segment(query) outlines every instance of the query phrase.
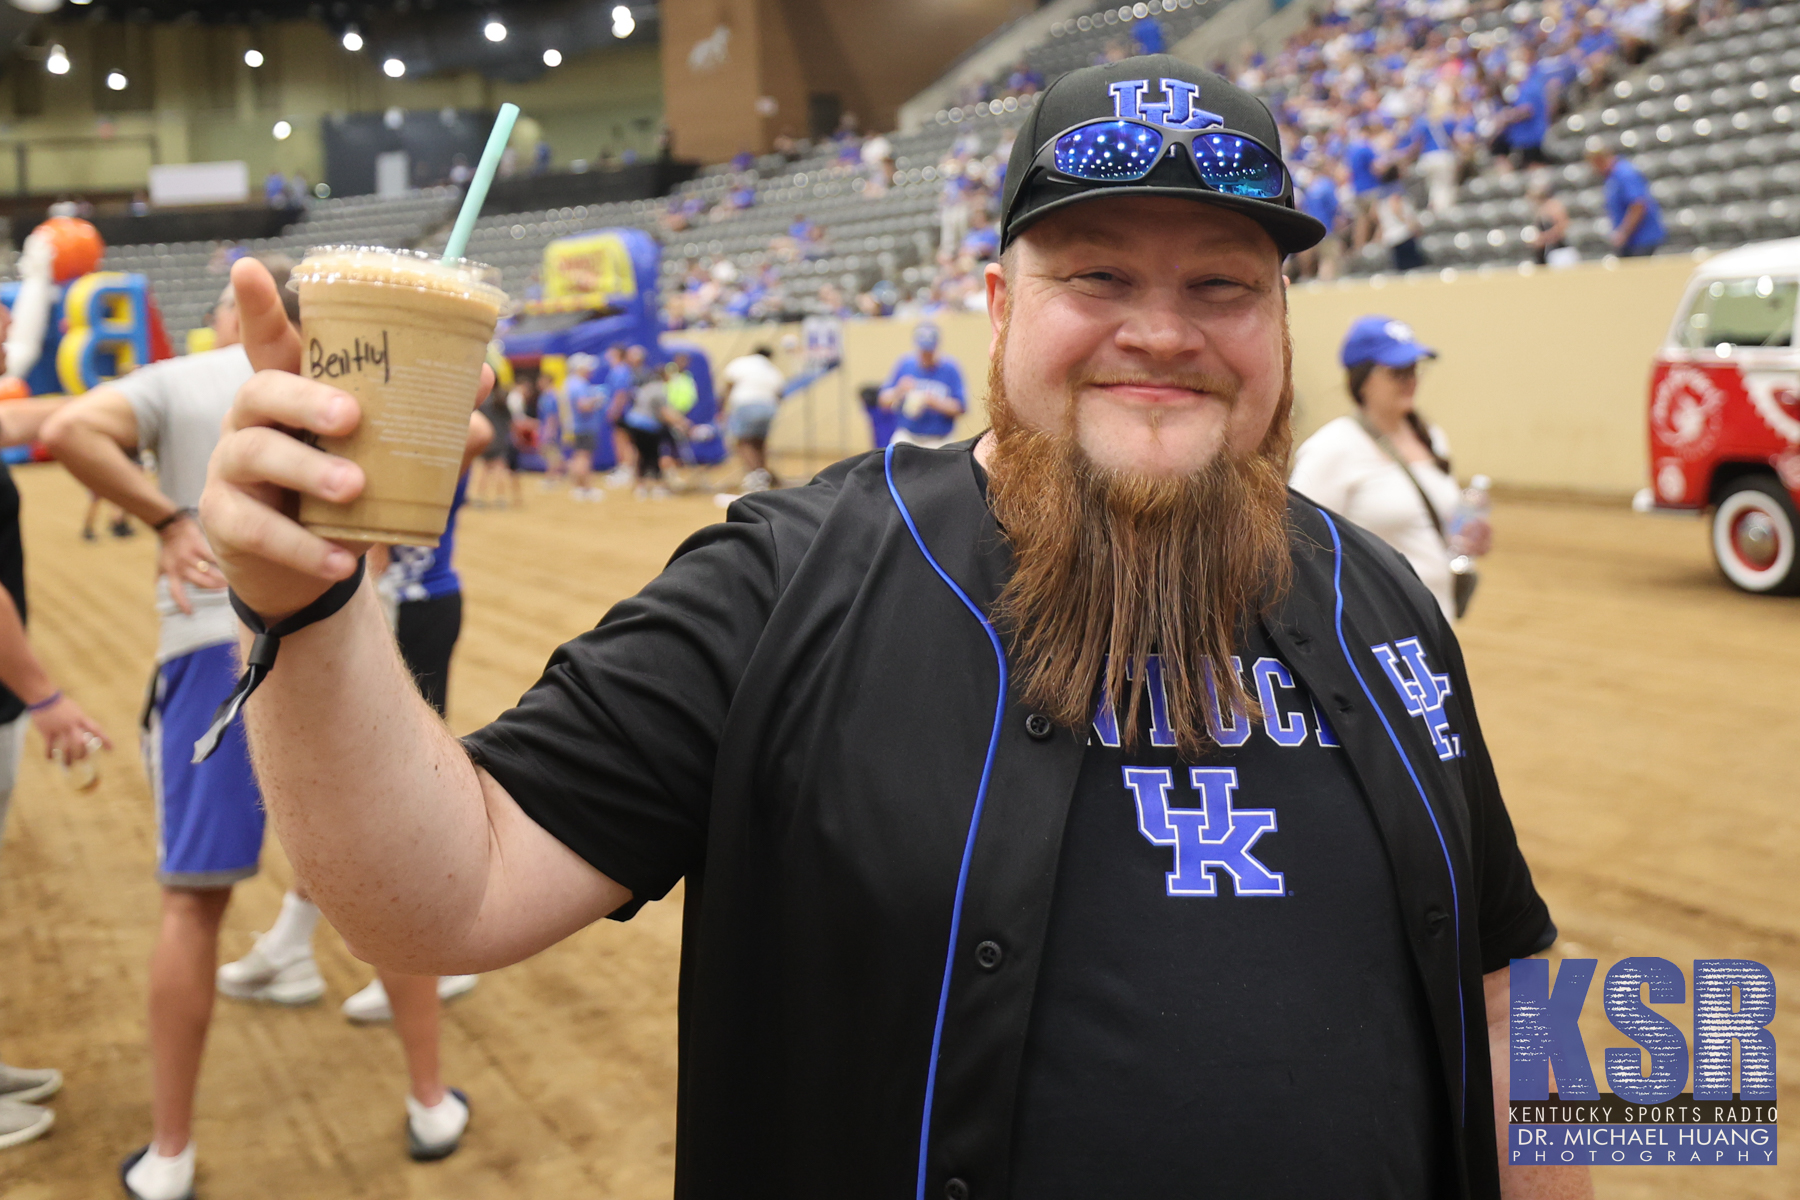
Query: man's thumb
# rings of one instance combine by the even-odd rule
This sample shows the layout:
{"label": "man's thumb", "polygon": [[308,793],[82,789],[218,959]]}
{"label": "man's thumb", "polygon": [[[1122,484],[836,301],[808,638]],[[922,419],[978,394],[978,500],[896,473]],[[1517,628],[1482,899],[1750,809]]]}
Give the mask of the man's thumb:
{"label": "man's thumb", "polygon": [[258,371],[269,369],[298,372],[300,365],[300,344],[298,335],[289,320],[275,281],[265,265],[254,258],[246,257],[233,264],[231,282],[237,300],[242,342],[253,369]]}

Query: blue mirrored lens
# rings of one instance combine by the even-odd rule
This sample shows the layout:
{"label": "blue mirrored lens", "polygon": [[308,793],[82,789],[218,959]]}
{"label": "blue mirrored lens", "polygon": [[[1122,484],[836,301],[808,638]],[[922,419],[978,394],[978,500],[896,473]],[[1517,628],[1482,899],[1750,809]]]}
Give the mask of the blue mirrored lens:
{"label": "blue mirrored lens", "polygon": [[1147,126],[1125,121],[1091,123],[1064,134],[1055,143],[1054,160],[1057,171],[1078,178],[1097,181],[1128,181],[1141,179],[1150,172],[1164,144],[1161,134]]}
{"label": "blue mirrored lens", "polygon": [[1194,161],[1201,177],[1206,183],[1222,193],[1262,199],[1275,199],[1285,190],[1285,170],[1278,160],[1258,144],[1233,135],[1220,133],[1196,137],[1193,143]]}

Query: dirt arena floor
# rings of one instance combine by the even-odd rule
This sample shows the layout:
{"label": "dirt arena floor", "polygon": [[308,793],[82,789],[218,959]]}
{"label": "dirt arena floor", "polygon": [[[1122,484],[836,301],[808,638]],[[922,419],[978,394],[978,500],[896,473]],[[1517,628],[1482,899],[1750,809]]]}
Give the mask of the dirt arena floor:
{"label": "dirt arena floor", "polygon": [[[1514,500],[1496,506],[1497,545],[1463,634],[1481,712],[1525,851],[1564,934],[1553,954],[1572,957],[1666,956],[1690,972],[1695,957],[1754,957],[1792,987],[1800,961],[1796,752],[1800,745],[1800,600],[1754,600],[1727,589],[1710,566],[1701,523],[1634,516],[1618,507]],[[461,1153],[440,1165],[411,1165],[402,1152],[402,1058],[391,1031],[349,1026],[336,1006],[371,977],[328,930],[317,943],[329,991],[324,1003],[297,1011],[219,1000],[196,1126],[201,1197],[273,1200],[300,1197],[667,1197],[672,1175],[678,893],[626,925],[604,922],[528,962],[490,976],[445,1013],[446,1078],[472,1095],[475,1121]],[[85,495],[56,466],[21,468],[33,638],[59,682],[105,724],[118,743],[96,792],[72,794],[40,759],[23,770],[0,864],[0,1056],[19,1065],[58,1065],[68,1077],[50,1137],[0,1154],[0,1194],[8,1200],[75,1200],[116,1194],[115,1165],[149,1133],[143,996],[156,907],[153,816],[133,730],[154,648],[150,535],[85,544],[76,535]],[[466,731],[494,716],[531,683],[549,652],[651,576],[688,531],[719,517],[708,493],[647,504],[615,491],[605,503],[578,505],[529,482],[524,510],[468,510],[458,546],[468,611],[451,683],[451,724]],[[1595,1174],[1605,1199],[1800,1196],[1800,1167],[1772,1168],[1605,1168]],[[228,918],[224,953],[235,958],[274,917],[290,870],[272,842],[259,877],[241,887]],[[1785,1100],[1800,1081],[1800,1029],[1791,1000],[1776,1025]],[[1586,1021],[1590,1060],[1624,1039],[1604,1034],[1596,985]]]}

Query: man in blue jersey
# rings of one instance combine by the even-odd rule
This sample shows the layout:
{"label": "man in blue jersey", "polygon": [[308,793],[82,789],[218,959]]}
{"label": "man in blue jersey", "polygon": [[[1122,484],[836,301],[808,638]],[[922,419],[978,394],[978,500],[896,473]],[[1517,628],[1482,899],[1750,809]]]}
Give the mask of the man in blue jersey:
{"label": "man in blue jersey", "polygon": [[1612,230],[1610,239],[1615,252],[1623,257],[1649,256],[1662,244],[1666,236],[1659,205],[1642,173],[1631,163],[1616,156],[1601,143],[1596,143],[1587,152],[1588,163],[1604,182],[1604,202]]}
{"label": "man in blue jersey", "polygon": [[606,387],[592,380],[600,361],[590,354],[575,354],[568,357],[568,379],[565,385],[563,411],[572,428],[574,449],[569,465],[572,497],[579,501],[604,500],[604,493],[590,484],[600,441],[610,437],[607,418],[609,393]]}
{"label": "man in blue jersey", "polygon": [[1528,72],[1519,86],[1516,105],[1507,112],[1503,119],[1507,122],[1506,139],[1515,167],[1521,169],[1549,162],[1542,145],[1548,131],[1555,90],[1555,64],[1538,61],[1528,50],[1524,59],[1529,65]]}
{"label": "man in blue jersey", "polygon": [[602,379],[607,396],[608,432],[613,442],[612,483],[622,486],[634,477],[637,465],[637,451],[628,431],[621,423],[625,414],[632,406],[636,386],[647,373],[647,353],[644,347],[635,345],[628,348],[613,346],[605,354],[606,369]]}
{"label": "man in blue jersey", "polygon": [[955,419],[967,409],[962,375],[956,363],[938,354],[939,330],[934,324],[922,323],[914,331],[915,351],[899,359],[877,399],[882,408],[900,414],[892,441],[936,448],[951,441]]}

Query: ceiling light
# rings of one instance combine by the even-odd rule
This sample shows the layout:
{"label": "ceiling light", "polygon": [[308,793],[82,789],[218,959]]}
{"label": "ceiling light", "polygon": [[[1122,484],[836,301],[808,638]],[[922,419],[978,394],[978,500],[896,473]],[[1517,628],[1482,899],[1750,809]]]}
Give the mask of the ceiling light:
{"label": "ceiling light", "polygon": [[548,67],[555,67],[561,65],[563,56],[559,50],[553,48],[544,50],[542,57],[543,62]]}
{"label": "ceiling light", "polygon": [[115,70],[107,75],[105,81],[107,87],[114,91],[123,91],[128,85],[128,79],[123,73]]}
{"label": "ceiling light", "polygon": [[350,28],[342,35],[342,45],[348,52],[359,52],[364,46],[363,38],[357,30]]}
{"label": "ceiling light", "polygon": [[54,44],[51,48],[45,62],[46,71],[56,75],[65,75],[70,69],[70,61],[64,48],[59,44]]}
{"label": "ceiling light", "polygon": [[489,20],[484,26],[483,33],[487,40],[497,43],[505,40],[507,33],[506,27],[498,18]]}
{"label": "ceiling light", "polygon": [[244,55],[244,61],[246,65],[252,68],[257,68],[264,64],[264,55],[258,50],[253,48],[246,51]]}
{"label": "ceiling light", "polygon": [[630,8],[624,5],[618,5],[612,9],[611,15],[613,23],[611,31],[613,36],[620,39],[628,37],[635,30],[635,21],[632,15]]}
{"label": "ceiling light", "polygon": [[277,140],[285,140],[292,134],[292,127],[290,123],[284,120],[279,120],[273,127],[272,131],[273,137]]}
{"label": "ceiling light", "polygon": [[405,63],[397,58],[387,58],[383,64],[383,71],[388,77],[397,79],[402,77],[405,73]]}

